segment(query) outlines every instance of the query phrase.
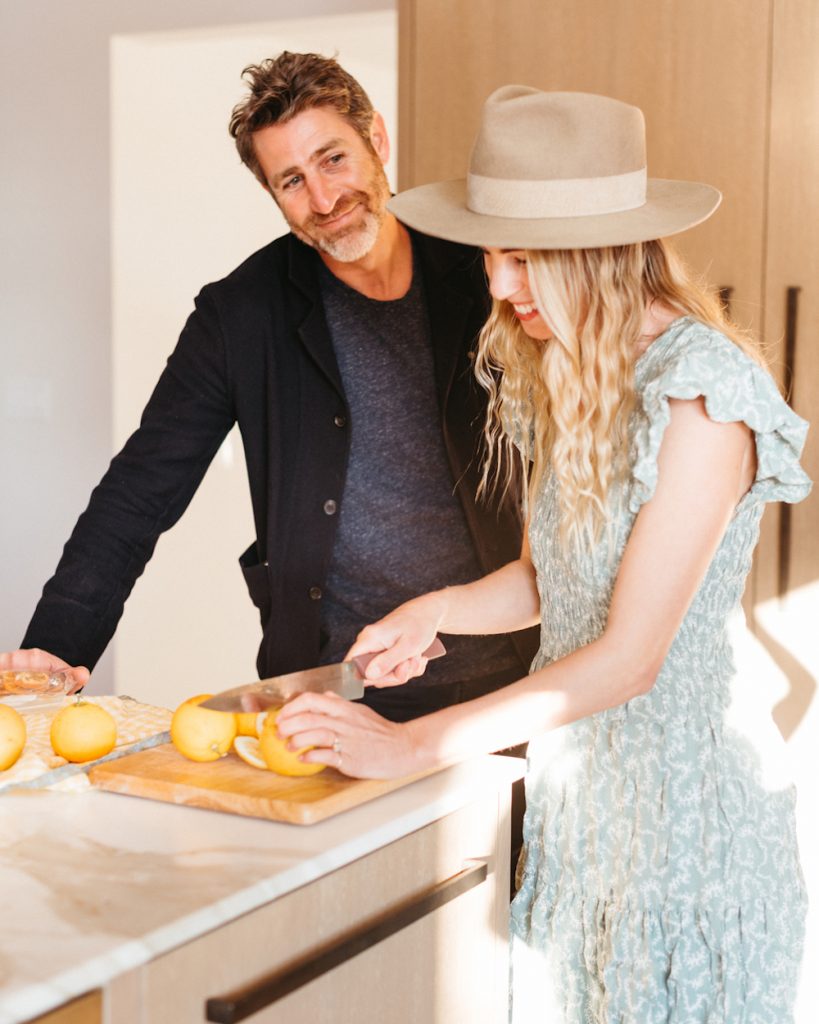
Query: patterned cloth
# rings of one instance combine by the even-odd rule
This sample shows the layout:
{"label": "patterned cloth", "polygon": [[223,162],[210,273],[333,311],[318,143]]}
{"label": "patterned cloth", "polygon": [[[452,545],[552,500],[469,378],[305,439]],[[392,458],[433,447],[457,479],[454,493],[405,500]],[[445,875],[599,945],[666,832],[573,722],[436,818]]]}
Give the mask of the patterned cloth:
{"label": "patterned cloth", "polygon": [[[58,699],[50,698],[33,709],[18,708],[23,715],[26,726],[26,744],[20,757],[14,765],[0,774],[0,796],[4,787],[36,780],[47,772],[66,765],[67,761],[53,751],[50,741],[50,730],[53,717],[62,708],[75,702],[76,697],[66,696]],[[117,729],[115,750],[120,751],[135,743],[169,729],[172,713],[167,709],[141,703],[131,698],[108,695],[83,698],[89,702],[99,705],[113,716]],[[78,772],[69,778],[63,779],[48,787],[62,791],[85,791],[91,786],[85,772]]]}
{"label": "patterned cloth", "polygon": [[811,487],[798,462],[808,426],[786,406],[770,377],[725,336],[687,317],[675,321],[642,355],[635,366],[636,410],[631,421],[631,477],[610,496],[615,556],[609,561],[606,543],[590,554],[565,553],[559,540],[555,481],[547,480],[532,512],[530,538],[542,607],[541,646],[532,670],[559,659],[602,634],[622,553],[638,511],[656,490],[658,452],[670,417],[668,399],[704,397],[708,415],[717,422],[744,421],[755,432],[758,466],[756,481],[741,501],[650,692],[617,707],[580,720],[530,743],[524,854],[518,869],[519,890],[513,904],[512,1020],[517,1024],[785,1024],[791,1019],[807,904],[795,837],[793,789],[772,787],[759,749],[729,715],[729,688],[736,684],[728,621],[738,612],[765,501],[800,501]]}

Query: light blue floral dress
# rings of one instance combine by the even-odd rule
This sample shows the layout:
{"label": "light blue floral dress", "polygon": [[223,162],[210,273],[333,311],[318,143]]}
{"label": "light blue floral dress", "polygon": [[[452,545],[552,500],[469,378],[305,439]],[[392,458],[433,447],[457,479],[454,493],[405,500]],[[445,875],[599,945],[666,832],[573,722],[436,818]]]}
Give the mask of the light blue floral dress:
{"label": "light blue floral dress", "polygon": [[726,716],[734,670],[728,623],[739,607],[765,501],[800,501],[811,487],[798,462],[808,426],[787,407],[769,376],[726,337],[688,317],[675,321],[642,355],[635,366],[636,409],[631,423],[631,477],[611,498],[616,557],[609,561],[605,545],[589,556],[567,555],[560,545],[554,480],[547,481],[531,515],[530,538],[541,603],[541,645],[532,669],[546,665],[597,638],[603,631],[619,562],[637,513],[657,488],[657,456],[669,418],[668,398],[704,398],[708,415],[716,421],[745,421],[755,433],[758,467],[756,481],[740,503],[650,693],[589,717],[532,741],[529,748],[524,855],[518,870],[519,890],[512,907],[512,1021],[519,1024],[787,1024],[791,1016],[803,940],[806,899],[795,839],[793,789],[767,785],[759,753]]}

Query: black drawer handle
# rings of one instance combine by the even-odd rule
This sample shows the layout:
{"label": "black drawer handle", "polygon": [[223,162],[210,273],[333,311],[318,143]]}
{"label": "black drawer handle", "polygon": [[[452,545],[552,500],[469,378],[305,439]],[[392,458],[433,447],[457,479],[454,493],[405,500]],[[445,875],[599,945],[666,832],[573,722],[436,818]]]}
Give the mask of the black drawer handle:
{"label": "black drawer handle", "polygon": [[[800,287],[793,286],[786,289],[786,320],[783,385],[786,399],[792,402],[796,368],[798,305]],[[778,540],[778,570],[777,591],[779,599],[786,595],[790,586],[790,565],[791,559],[792,505],[783,502],[780,506]]]}
{"label": "black drawer handle", "polygon": [[308,954],[284,969],[272,972],[243,987],[223,995],[206,999],[206,1020],[220,1024],[235,1024],[310,982],[410,925],[484,882],[488,876],[488,865],[482,861],[472,864],[459,873],[381,914]]}

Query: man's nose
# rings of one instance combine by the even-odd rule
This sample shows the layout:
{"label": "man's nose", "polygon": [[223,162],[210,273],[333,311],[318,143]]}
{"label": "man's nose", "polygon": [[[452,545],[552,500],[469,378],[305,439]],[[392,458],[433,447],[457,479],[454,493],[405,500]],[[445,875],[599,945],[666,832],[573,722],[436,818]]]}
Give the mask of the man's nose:
{"label": "man's nose", "polygon": [[330,185],[319,177],[317,177],[308,182],[308,192],[310,200],[310,204],[313,211],[320,214],[327,214],[332,211],[336,203],[338,195],[336,188]]}

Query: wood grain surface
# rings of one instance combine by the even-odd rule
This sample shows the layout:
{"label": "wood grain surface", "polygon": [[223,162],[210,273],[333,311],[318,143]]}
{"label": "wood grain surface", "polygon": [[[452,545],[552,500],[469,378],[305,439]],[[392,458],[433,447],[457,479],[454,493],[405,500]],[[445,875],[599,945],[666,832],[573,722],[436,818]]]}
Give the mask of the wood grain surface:
{"label": "wood grain surface", "polygon": [[129,795],[295,824],[312,824],[406,785],[428,773],[389,780],[363,780],[351,779],[330,768],[310,777],[291,778],[248,766],[234,752],[214,762],[198,763],[185,758],[169,743],[95,766],[89,772],[90,782],[98,788]]}

